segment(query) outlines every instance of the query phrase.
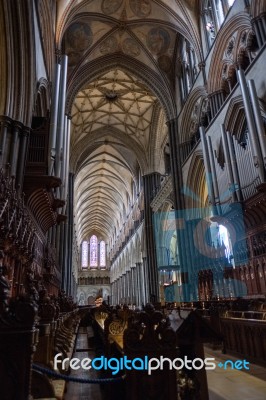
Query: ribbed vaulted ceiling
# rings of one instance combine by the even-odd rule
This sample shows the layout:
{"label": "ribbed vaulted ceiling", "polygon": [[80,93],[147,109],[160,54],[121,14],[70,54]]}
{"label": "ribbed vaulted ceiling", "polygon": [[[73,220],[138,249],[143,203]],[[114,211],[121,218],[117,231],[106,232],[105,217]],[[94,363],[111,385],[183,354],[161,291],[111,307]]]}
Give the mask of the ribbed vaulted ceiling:
{"label": "ribbed vaulted ceiling", "polygon": [[[180,35],[187,36],[197,52],[198,44],[197,33],[190,29],[192,19],[197,19],[195,11],[198,1],[160,0],[58,0],[59,5],[57,37],[58,44],[62,43],[64,51],[69,57],[68,86],[73,91],[77,87],[71,109],[72,120],[71,137],[71,165],[76,174],[75,183],[75,214],[78,237],[80,241],[95,233],[107,239],[115,230],[121,229],[124,218],[132,206],[133,194],[137,193],[139,172],[145,163],[150,171],[159,170],[161,146],[165,143],[166,129],[161,126],[158,134],[158,121],[164,119],[161,103],[172,100],[176,78],[176,57]],[[158,85],[166,90],[163,100],[156,97],[155,93]],[[148,76],[153,76],[153,82],[149,82]]]}

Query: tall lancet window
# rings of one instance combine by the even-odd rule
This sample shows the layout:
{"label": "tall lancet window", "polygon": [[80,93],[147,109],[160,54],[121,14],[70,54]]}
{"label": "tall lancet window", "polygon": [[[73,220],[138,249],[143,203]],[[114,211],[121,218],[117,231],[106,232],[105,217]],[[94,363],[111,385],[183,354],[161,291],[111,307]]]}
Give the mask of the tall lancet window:
{"label": "tall lancet window", "polygon": [[100,243],[100,267],[106,267],[106,248],[105,243],[106,242],[102,241]]}
{"label": "tall lancet window", "polygon": [[98,242],[97,238],[94,234],[90,239],[90,267],[97,267],[98,263],[98,248],[97,250]]}
{"label": "tall lancet window", "polygon": [[84,269],[88,267],[88,243],[87,241],[83,241],[82,244],[82,268],[84,268]]}

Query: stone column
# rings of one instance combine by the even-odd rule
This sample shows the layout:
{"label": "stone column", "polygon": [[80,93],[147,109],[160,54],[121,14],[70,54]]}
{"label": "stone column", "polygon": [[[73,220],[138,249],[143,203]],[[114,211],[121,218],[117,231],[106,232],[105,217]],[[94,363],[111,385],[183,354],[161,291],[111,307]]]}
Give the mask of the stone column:
{"label": "stone column", "polygon": [[126,303],[126,273],[125,270],[122,276],[123,286],[123,303]]}
{"label": "stone column", "polygon": [[144,266],[143,262],[141,263],[140,264],[140,277],[141,289],[140,306],[141,306],[143,302],[144,306],[146,302],[145,285],[145,279],[144,270]]}
{"label": "stone column", "polygon": [[10,175],[16,177],[16,171],[18,158],[19,146],[19,137],[22,130],[22,124],[18,122],[14,122],[16,123],[13,123],[12,136],[11,142],[10,161]]}
{"label": "stone column", "polygon": [[143,267],[144,285],[144,305],[149,302],[149,294],[148,277],[148,270],[147,259],[145,256],[143,259]]}
{"label": "stone column", "polygon": [[173,189],[174,197],[174,205],[175,209],[184,209],[184,197],[181,192],[183,188],[182,165],[181,165],[180,142],[178,133],[178,129],[177,118],[172,120],[168,121],[169,135],[170,156],[171,166],[171,173]]}
{"label": "stone column", "polygon": [[65,261],[67,268],[68,274],[68,278],[67,285],[70,296],[72,293],[73,288],[71,286],[72,263],[73,250],[73,246],[74,226],[73,228],[74,220],[73,208],[74,196],[74,175],[73,173],[69,173],[67,179],[69,183],[68,186],[67,211],[68,209],[67,217],[69,218],[67,219],[68,225],[68,232],[67,251],[65,254]]}
{"label": "stone column", "polygon": [[68,281],[67,273],[67,269],[65,263],[65,256],[67,244],[67,237],[68,231],[67,226],[67,222],[63,222],[59,224],[61,225],[57,225],[58,232],[58,236],[59,244],[58,241],[56,245],[60,247],[56,249],[59,255],[59,264],[61,272],[61,288],[67,292],[67,279]]}
{"label": "stone column", "polygon": [[131,304],[131,283],[130,274],[130,270],[128,270],[127,273],[127,282],[128,288],[127,292],[128,300],[128,304]]}
{"label": "stone column", "polygon": [[118,303],[120,304],[122,301],[122,276],[120,276],[119,279],[119,290]]}
{"label": "stone column", "polygon": [[128,271],[126,271],[125,276],[125,299],[126,304],[129,304],[130,303],[129,298],[129,286]]}
{"label": "stone column", "polygon": [[26,152],[27,154],[28,141],[30,133],[30,128],[25,128],[20,132],[19,143],[19,149],[17,169],[17,185],[18,187],[19,185],[22,190],[24,176],[25,170]]}
{"label": "stone column", "polygon": [[135,289],[134,298],[134,304],[137,305],[138,296],[138,292],[139,288],[138,287],[137,274],[137,270],[136,265],[133,269],[134,285]]}
{"label": "stone column", "polygon": [[153,228],[153,216],[152,209],[150,205],[153,198],[156,193],[157,188],[160,187],[160,174],[155,172],[148,175],[143,176],[144,196],[144,209],[145,231],[146,246],[147,262],[148,282],[149,292],[149,301],[153,302],[157,302],[159,299],[159,287],[158,278],[157,261],[156,254],[154,233]]}
{"label": "stone column", "polygon": [[141,292],[141,288],[140,271],[140,263],[136,263],[137,282],[137,306],[140,306],[141,302],[140,304]]}
{"label": "stone column", "polygon": [[4,168],[4,164],[6,163],[7,149],[7,139],[8,129],[10,128],[11,124],[11,119],[7,118],[9,117],[1,116],[0,121],[1,125],[0,138],[0,168]]}
{"label": "stone column", "polygon": [[134,300],[135,290],[134,283],[134,279],[133,268],[131,268],[130,271],[130,277],[131,293],[130,297],[131,299],[131,304],[133,304]]}
{"label": "stone column", "polygon": [[115,302],[114,306],[115,305],[119,304],[119,282],[118,277],[115,282]]}

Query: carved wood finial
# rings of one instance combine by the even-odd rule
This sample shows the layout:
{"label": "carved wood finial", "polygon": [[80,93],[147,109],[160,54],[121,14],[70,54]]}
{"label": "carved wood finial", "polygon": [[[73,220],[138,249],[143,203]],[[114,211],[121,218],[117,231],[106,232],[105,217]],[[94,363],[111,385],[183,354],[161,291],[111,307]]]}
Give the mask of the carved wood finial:
{"label": "carved wood finial", "polygon": [[[9,282],[5,275],[5,271],[4,273],[5,268],[2,264],[0,267],[0,315],[8,309],[8,301],[10,297],[10,287],[11,287]],[[4,256],[3,253],[3,252],[4,251],[0,251],[0,260],[1,264]]]}

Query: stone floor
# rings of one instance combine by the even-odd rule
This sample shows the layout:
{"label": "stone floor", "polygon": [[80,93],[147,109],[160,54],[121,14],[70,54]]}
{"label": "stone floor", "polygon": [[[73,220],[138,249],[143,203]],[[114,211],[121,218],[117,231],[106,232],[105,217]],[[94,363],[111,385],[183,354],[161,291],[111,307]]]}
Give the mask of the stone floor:
{"label": "stone floor", "polygon": [[[69,382],[67,385],[67,391],[65,395],[64,400],[101,400],[101,394],[99,385],[95,384],[83,384],[79,383]],[[76,343],[75,351],[73,357],[81,359],[89,357],[91,359],[95,357],[94,349],[89,349],[89,346],[87,333],[87,329],[80,328]],[[87,371],[81,370],[72,370],[70,376],[74,377],[90,379],[88,378],[97,378],[96,371],[91,370]]]}
{"label": "stone floor", "polygon": [[[240,371],[228,369],[226,370],[218,368],[207,372],[209,391],[209,400],[266,400],[266,368],[253,364],[249,364],[250,371]],[[65,395],[65,400],[102,400],[101,391],[99,385],[95,384],[83,384],[70,382],[67,386],[67,391]],[[80,329],[76,343],[75,351],[73,356],[81,359],[87,357],[91,358],[95,357],[94,350],[89,348],[87,332],[87,328]],[[223,362],[227,359],[236,360],[237,358],[230,355],[223,355],[220,351],[216,351],[206,348],[205,353],[205,357],[215,357],[216,363]],[[97,378],[97,371],[84,371],[80,369],[76,371],[72,370],[70,375],[82,378]]]}
{"label": "stone floor", "polygon": [[[227,369],[227,370],[216,368],[215,370],[207,371],[207,375],[209,391],[209,400],[266,400],[266,368],[253,364],[249,364],[250,371],[242,371]],[[205,357],[215,357],[216,362],[223,362],[228,359],[233,360],[242,359],[241,357],[237,358],[228,354],[224,355],[219,351],[214,351],[209,349],[205,349]]]}

